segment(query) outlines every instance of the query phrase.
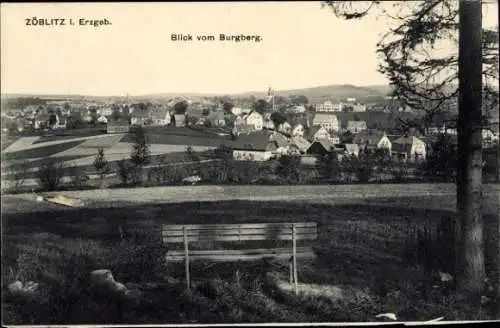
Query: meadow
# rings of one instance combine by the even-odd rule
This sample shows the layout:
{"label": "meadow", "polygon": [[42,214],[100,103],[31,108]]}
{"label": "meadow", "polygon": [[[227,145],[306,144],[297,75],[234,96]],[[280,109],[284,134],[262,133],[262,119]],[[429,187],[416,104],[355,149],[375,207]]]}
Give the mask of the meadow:
{"label": "meadow", "polygon": [[[399,321],[422,321],[443,317],[447,320],[474,320],[496,318],[490,303],[475,307],[455,297],[447,284],[440,281],[437,270],[446,270],[443,262],[430,267],[412,261],[408,255],[417,250],[407,241],[417,228],[435,226],[441,221],[454,219],[453,187],[449,185],[416,187],[412,186],[381,186],[379,193],[371,187],[356,186],[262,187],[186,187],[66,192],[67,196],[82,199],[87,205],[82,208],[70,208],[48,203],[38,203],[29,195],[10,195],[4,200],[2,224],[3,242],[3,279],[6,284],[16,279],[41,283],[38,291],[31,299],[21,300],[6,296],[2,307],[4,322],[10,324],[92,324],[286,322],[344,322],[375,321],[376,313],[395,312]],[[319,237],[314,246],[316,259],[299,262],[300,293],[296,297],[288,286],[288,265],[275,259],[248,263],[222,263],[194,262],[191,269],[193,284],[191,292],[184,291],[184,272],[182,264],[166,264],[164,260],[166,249],[161,243],[158,228],[162,223],[206,223],[293,222],[313,221],[318,223]],[[93,269],[110,268],[116,280],[142,292],[136,304],[126,304],[93,296],[85,288],[86,275]],[[491,192],[485,202],[489,204],[488,218],[497,205]],[[225,249],[225,244],[203,245]],[[394,197],[404,189],[406,197]]]}

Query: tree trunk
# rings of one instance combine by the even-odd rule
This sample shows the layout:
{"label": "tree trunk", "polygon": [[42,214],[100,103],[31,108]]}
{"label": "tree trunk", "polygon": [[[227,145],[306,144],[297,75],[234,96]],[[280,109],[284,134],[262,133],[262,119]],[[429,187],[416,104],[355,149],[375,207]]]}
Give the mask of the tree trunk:
{"label": "tree trunk", "polygon": [[457,183],[457,199],[458,221],[456,225],[457,255],[456,271],[459,290],[471,295],[479,296],[483,288],[485,273],[484,263],[482,217],[481,213],[482,191],[482,138],[481,134],[482,102],[482,53],[481,48],[482,26],[482,6],[481,1],[472,0],[459,0],[459,110],[457,129],[458,133],[458,160]]}

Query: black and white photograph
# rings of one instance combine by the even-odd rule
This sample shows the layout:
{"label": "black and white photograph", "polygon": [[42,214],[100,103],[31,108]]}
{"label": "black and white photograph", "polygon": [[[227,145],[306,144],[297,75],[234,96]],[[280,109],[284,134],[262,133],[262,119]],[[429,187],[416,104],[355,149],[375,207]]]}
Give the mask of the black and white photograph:
{"label": "black and white photograph", "polygon": [[243,324],[337,325],[436,324],[493,322],[500,320],[500,228],[499,51],[498,0],[425,0],[417,1],[278,1],[2,3],[0,20],[1,84],[1,314],[3,326],[137,326],[141,325],[180,326]]}

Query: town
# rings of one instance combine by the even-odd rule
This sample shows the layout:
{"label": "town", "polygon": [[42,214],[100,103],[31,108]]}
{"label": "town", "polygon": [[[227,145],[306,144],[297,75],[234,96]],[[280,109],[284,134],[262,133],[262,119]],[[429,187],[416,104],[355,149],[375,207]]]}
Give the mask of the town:
{"label": "town", "polygon": [[[292,94],[285,98],[269,88],[262,98],[221,96],[189,98],[185,97],[135,101],[129,99],[109,100],[21,98],[5,103],[10,105],[2,108],[2,152],[4,159],[4,180],[20,180],[19,163],[33,162],[32,169],[36,170],[37,160],[47,157],[72,167],[88,167],[89,161],[101,147],[108,161],[116,163],[130,155],[130,148],[122,146],[132,141],[134,132],[139,127],[145,131],[155,157],[184,153],[186,149],[205,155],[207,151],[225,147],[233,161],[257,167],[291,157],[296,159],[293,169],[297,178],[276,175],[276,168],[265,177],[256,175],[254,181],[274,183],[309,183],[314,181],[351,183],[357,181],[427,180],[447,175],[448,182],[453,179],[452,158],[442,158],[443,150],[435,147],[456,147],[456,130],[453,108],[438,115],[426,126],[415,124],[422,120],[422,112],[403,105],[392,97],[383,95],[363,101],[349,96],[334,100],[323,96],[311,104],[307,96]],[[483,144],[485,151],[484,171],[486,179],[495,177],[495,150],[498,145],[498,125],[485,116],[485,125],[482,130]],[[185,170],[183,179],[196,176],[198,184],[215,182],[203,177],[199,168]],[[62,151],[43,146],[54,144],[61,146],[68,144],[72,136],[83,143]],[[81,147],[94,139],[94,154]],[[366,173],[364,162],[371,159],[370,172]],[[16,188],[21,188],[19,182],[12,181]],[[36,146],[43,151],[37,154]],[[168,165],[175,164],[175,157]],[[177,160],[186,159],[177,155]]]}

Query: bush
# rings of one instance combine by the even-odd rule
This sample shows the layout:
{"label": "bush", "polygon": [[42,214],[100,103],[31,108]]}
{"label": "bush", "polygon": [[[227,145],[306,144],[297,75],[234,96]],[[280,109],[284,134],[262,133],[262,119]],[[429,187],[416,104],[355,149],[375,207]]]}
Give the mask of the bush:
{"label": "bush", "polygon": [[70,180],[71,185],[77,189],[79,189],[83,187],[88,180],[88,176],[86,174],[85,170],[81,167],[75,165],[71,165],[69,169],[69,176],[71,180]]}
{"label": "bush", "polygon": [[98,150],[98,154],[96,156],[93,164],[100,177],[100,187],[102,187],[106,174],[108,174],[110,170],[109,164],[105,157],[104,150],[101,146]]}
{"label": "bush", "polygon": [[432,144],[432,151],[427,156],[425,163],[423,164],[423,168],[427,176],[440,178],[446,181],[452,180],[456,173],[457,167],[457,147],[452,141],[450,136],[442,134],[437,141]]}
{"label": "bush", "polygon": [[340,177],[340,165],[337,154],[336,154],[333,149],[325,155],[318,155],[317,158],[316,164],[318,172],[322,175],[322,177],[330,181],[338,181]]}
{"label": "bush", "polygon": [[14,184],[12,187],[13,191],[15,192],[20,190],[24,183],[28,172],[28,167],[26,163],[23,163],[14,173]]}
{"label": "bush", "polygon": [[407,178],[408,178],[409,172],[408,168],[404,165],[395,165],[397,166],[393,167],[391,171],[394,179],[394,181],[400,182]]}
{"label": "bush", "polygon": [[127,184],[129,182],[130,178],[131,171],[133,168],[131,164],[126,160],[124,159],[122,159],[117,162],[118,167],[118,175],[120,179],[123,184]]}
{"label": "bush", "polygon": [[278,176],[283,178],[286,180],[296,182],[300,181],[299,166],[301,160],[299,156],[291,155],[282,155],[278,160],[278,164],[275,171]]}
{"label": "bush", "polygon": [[64,174],[64,163],[61,161],[53,161],[51,162],[42,164],[38,172],[37,171],[37,176],[41,189],[45,191],[54,191],[58,189],[62,181]]}
{"label": "bush", "polygon": [[359,165],[356,170],[356,176],[360,182],[368,182],[371,178],[373,175],[373,167],[369,165],[362,163],[364,164]]}

